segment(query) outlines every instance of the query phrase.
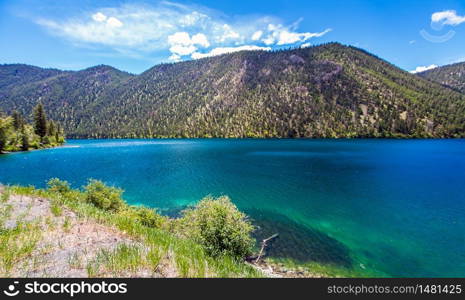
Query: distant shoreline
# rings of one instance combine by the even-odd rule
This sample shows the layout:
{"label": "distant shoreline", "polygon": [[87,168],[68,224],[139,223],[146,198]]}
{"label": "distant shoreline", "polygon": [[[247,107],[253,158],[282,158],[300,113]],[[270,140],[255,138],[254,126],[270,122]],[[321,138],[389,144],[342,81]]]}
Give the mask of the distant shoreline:
{"label": "distant shoreline", "polygon": [[341,138],[309,138],[305,137],[299,138],[290,138],[268,137],[249,137],[241,138],[219,137],[156,137],[145,138],[147,137],[135,138],[126,137],[118,138],[99,138],[67,137],[66,140],[329,140],[333,141],[338,140],[400,140],[465,140],[465,137],[446,137],[442,138],[434,137],[423,137],[419,138],[411,137],[371,137]]}

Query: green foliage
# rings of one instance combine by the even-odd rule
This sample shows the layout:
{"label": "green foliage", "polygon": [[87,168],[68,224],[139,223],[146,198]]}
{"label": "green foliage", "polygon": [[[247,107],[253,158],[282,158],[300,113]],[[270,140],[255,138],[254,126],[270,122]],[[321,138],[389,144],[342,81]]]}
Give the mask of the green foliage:
{"label": "green foliage", "polygon": [[30,147],[29,137],[26,133],[24,129],[21,132],[21,151],[28,151]]}
{"label": "green foliage", "polygon": [[8,202],[10,195],[10,191],[8,187],[4,187],[3,190],[4,191],[0,193],[0,203],[4,203]]}
{"label": "green foliage", "polygon": [[216,199],[209,197],[202,199],[195,208],[184,211],[180,222],[184,234],[203,246],[210,255],[215,256],[227,255],[237,258],[243,258],[251,253],[254,242],[251,236],[251,232],[253,231],[253,227],[244,214],[238,210],[228,197],[224,196]]}
{"label": "green foliage", "polygon": [[440,67],[417,74],[423,77],[433,81],[444,85],[457,90],[465,94],[465,62],[461,62],[463,63],[458,63]]}
{"label": "green foliage", "polygon": [[6,147],[8,142],[12,123],[12,119],[8,117],[4,118],[3,119],[0,115],[0,153],[5,150]]}
{"label": "green foliage", "polygon": [[26,224],[21,222],[13,228],[0,228],[0,277],[5,277],[9,276],[10,272],[17,264],[21,260],[28,257],[36,248],[36,246],[40,238],[40,227],[34,224]]}
{"label": "green foliage", "polygon": [[128,208],[128,214],[133,216],[133,218],[139,221],[142,225],[153,228],[162,228],[167,222],[167,218],[162,216],[155,211],[154,209],[142,206],[138,207],[136,207],[132,206]]}
{"label": "green foliage", "polygon": [[139,247],[122,244],[121,243],[114,251],[110,251],[105,249],[101,250],[96,259],[92,262],[89,263],[94,265],[91,267],[91,270],[96,273],[102,268],[109,271],[114,275],[121,275],[128,271],[135,272],[144,265],[144,257],[142,251]]}
{"label": "green foliage", "polygon": [[[126,206],[118,211],[109,211],[98,207],[87,201],[87,191],[72,190],[64,195],[58,192],[50,190],[38,190],[31,186],[27,187],[15,186],[10,188],[12,193],[51,199],[60,203],[76,213],[80,217],[90,218],[104,225],[113,226],[138,241],[142,247],[137,249],[135,245],[119,246],[113,251],[103,252],[85,266],[78,256],[70,258],[69,263],[77,268],[86,268],[89,276],[94,277],[108,275],[108,270],[116,276],[124,276],[140,268],[146,271],[156,272],[161,264],[174,263],[175,271],[174,275],[189,277],[262,277],[262,273],[237,258],[226,255],[213,257],[208,254],[203,247],[188,237],[184,238],[164,228],[155,228],[143,225],[133,211],[129,213],[131,207]],[[62,228],[68,231],[71,224],[65,221]],[[12,253],[12,259],[20,259],[25,256],[17,257]],[[30,240],[29,235],[24,235],[25,240]],[[165,219],[166,222],[174,222],[174,220]],[[0,257],[3,249],[0,245]],[[7,244],[4,250],[9,250]],[[139,207],[132,207],[137,211]],[[0,213],[0,225],[2,220]]]}
{"label": "green foliage", "polygon": [[158,65],[137,76],[131,75],[106,66],[100,66],[76,72],[63,72],[20,65],[0,65],[0,90],[3,96],[0,107],[9,111],[15,108],[27,115],[40,100],[52,118],[61,122],[70,137],[100,138],[197,137],[306,137],[310,138],[399,137],[465,137],[465,96],[453,90],[400,69],[360,49],[333,43],[302,49],[270,52],[260,51],[246,51],[186,62]]}
{"label": "green foliage", "polygon": [[53,215],[57,217],[62,215],[63,211],[63,210],[59,201],[52,201],[51,204],[50,209]]}
{"label": "green foliage", "polygon": [[47,133],[47,118],[42,103],[41,104],[40,101],[34,109],[33,115],[34,121],[34,129],[36,134],[38,135],[42,138],[46,137]]}
{"label": "green foliage", "polygon": [[13,125],[16,131],[17,130],[21,130],[25,124],[24,118],[23,117],[19,112],[15,111],[13,111],[12,115],[13,121]]}
{"label": "green foliage", "polygon": [[91,179],[85,187],[84,187],[86,195],[86,201],[94,205],[99,208],[106,210],[113,211],[117,211],[125,207],[125,202],[121,197],[123,190],[118,188],[112,187],[105,185],[102,181]]}
{"label": "green foliage", "polygon": [[[36,133],[37,129],[26,123],[21,113],[14,111],[11,117],[0,115],[0,153],[7,151],[11,152],[18,151],[26,151],[32,148],[37,149],[57,146],[62,144],[65,142],[63,133],[61,128],[56,125],[53,121],[47,121],[45,118],[45,123],[50,123],[50,129],[45,129],[50,131],[51,135],[47,135],[41,136]],[[45,117],[45,112],[41,109],[37,109],[37,111],[42,111],[41,116]]]}
{"label": "green foliage", "polygon": [[67,181],[63,181],[57,178],[53,178],[47,181],[47,188],[49,191],[58,193],[63,195],[69,193],[71,190],[69,183]]}

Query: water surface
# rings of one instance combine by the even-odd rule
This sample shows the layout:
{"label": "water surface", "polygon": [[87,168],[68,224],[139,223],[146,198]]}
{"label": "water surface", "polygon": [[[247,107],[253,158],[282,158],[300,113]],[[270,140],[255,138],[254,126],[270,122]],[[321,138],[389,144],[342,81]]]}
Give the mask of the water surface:
{"label": "water surface", "polygon": [[270,252],[274,257],[290,257],[300,262],[313,261],[392,276],[465,276],[465,140],[184,140],[71,140],[65,147],[0,156],[0,182],[8,184],[31,184],[42,188],[48,178],[57,177],[68,181],[75,187],[83,186],[88,178],[96,178],[125,189],[124,197],[130,204],[142,204],[166,210],[173,210],[193,204],[206,195],[227,195],[259,225],[258,237],[280,233]]}

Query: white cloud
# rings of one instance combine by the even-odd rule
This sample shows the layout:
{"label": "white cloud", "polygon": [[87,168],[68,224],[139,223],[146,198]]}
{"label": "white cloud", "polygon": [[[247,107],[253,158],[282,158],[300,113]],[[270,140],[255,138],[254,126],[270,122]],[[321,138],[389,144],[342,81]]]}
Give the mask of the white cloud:
{"label": "white cloud", "polygon": [[277,41],[277,45],[285,45],[294,44],[300,42],[305,42],[310,39],[316,37],[320,37],[331,31],[331,29],[328,29],[322,32],[318,33],[311,33],[307,32],[303,33],[291,32],[286,29],[283,29],[279,28],[273,31],[273,36],[276,37]]}
{"label": "white cloud", "polygon": [[301,45],[300,48],[307,48],[311,46],[311,43],[305,43]]}
{"label": "white cloud", "polygon": [[260,39],[263,34],[263,32],[264,31],[260,30],[255,32],[254,33],[251,38],[252,38],[253,41],[256,41]]}
{"label": "white cloud", "polygon": [[270,23],[267,27],[268,33],[261,41],[266,45],[271,45],[275,44],[279,46],[296,44],[297,43],[303,43],[307,41],[312,38],[320,37],[326,34],[331,31],[331,29],[327,29],[322,32],[313,33],[309,32],[303,32],[301,33],[291,30],[298,25],[295,23],[288,27],[286,27],[281,24],[274,24]]}
{"label": "white cloud", "polygon": [[219,42],[224,42],[229,39],[236,39],[240,38],[240,34],[233,30],[230,25],[226,24],[224,24],[223,27],[223,33],[218,39]]}
{"label": "white cloud", "polygon": [[304,41],[305,41],[308,39],[306,34],[302,33],[299,34],[299,33],[284,31],[283,31],[279,33],[278,43],[276,44],[280,45],[293,44],[297,42]]}
{"label": "white cloud", "polygon": [[242,45],[244,46],[234,47],[220,47],[212,49],[210,52],[206,53],[201,53],[197,52],[193,53],[191,57],[194,59],[198,59],[208,57],[214,56],[231,53],[235,52],[249,50],[247,51],[254,50],[259,50],[268,51],[273,50],[269,47],[262,47],[254,45]]}
{"label": "white cloud", "polygon": [[100,12],[95,13],[97,14],[92,15],[92,19],[97,22],[104,22],[107,18],[107,16],[106,16]]}
{"label": "white cloud", "polygon": [[176,54],[172,54],[168,59],[171,61],[175,62],[179,62],[181,60],[181,56],[180,56]]}
{"label": "white cloud", "polygon": [[114,17],[109,17],[107,20],[107,24],[112,27],[119,27],[123,26],[123,23],[118,19]]}
{"label": "white cloud", "polygon": [[190,55],[197,50],[196,44],[203,47],[209,47],[210,45],[207,38],[204,34],[200,33],[196,34],[191,38],[188,32],[177,32],[172,35],[168,36],[168,43],[172,46],[168,49],[172,53],[179,56],[183,56]]}
{"label": "white cloud", "polygon": [[432,14],[431,19],[433,23],[440,23],[444,25],[450,25],[455,26],[460,25],[460,24],[465,22],[465,16],[459,16],[455,10],[445,10],[447,11],[436,12]]}
{"label": "white cloud", "polygon": [[289,25],[272,16],[228,16],[222,13],[204,7],[167,2],[160,2],[153,5],[137,5],[127,4],[115,7],[101,8],[91,11],[84,12],[71,18],[61,19],[43,17],[35,19],[35,22],[45,28],[51,33],[68,40],[76,46],[94,49],[100,53],[104,52],[135,57],[148,57],[148,53],[160,52],[160,56],[170,52],[169,60],[176,61],[187,58],[197,52],[195,56],[214,55],[220,51],[233,51],[230,49],[246,49],[250,47],[256,47],[260,49],[278,48],[285,45],[293,45],[298,46],[313,38],[321,37],[331,30],[328,29],[322,32],[299,32],[297,28],[301,19]]}
{"label": "white cloud", "polygon": [[170,52],[171,52],[178,55],[183,56],[189,55],[196,51],[197,49],[196,47],[192,45],[188,46],[176,45],[174,45],[169,48]]}
{"label": "white cloud", "polygon": [[427,66],[419,66],[414,70],[410,71],[410,73],[414,74],[422,72],[433,69],[437,68],[438,66],[434,64]]}
{"label": "white cloud", "polygon": [[168,36],[168,42],[172,45],[177,44],[185,46],[188,46],[192,44],[192,41],[189,34],[186,32],[176,32],[175,34]]}
{"label": "white cloud", "polygon": [[180,22],[181,26],[185,27],[194,26],[199,23],[204,21],[208,21],[209,17],[208,15],[200,13],[196,11],[192,11],[194,12],[185,15],[181,17]]}
{"label": "white cloud", "polygon": [[210,44],[205,34],[199,33],[192,36],[192,43],[195,44],[199,45],[203,47],[209,47],[210,45]]}
{"label": "white cloud", "polygon": [[270,35],[271,36],[267,36],[269,37],[263,39],[262,42],[267,45],[271,45],[275,43],[275,41],[274,37]]}

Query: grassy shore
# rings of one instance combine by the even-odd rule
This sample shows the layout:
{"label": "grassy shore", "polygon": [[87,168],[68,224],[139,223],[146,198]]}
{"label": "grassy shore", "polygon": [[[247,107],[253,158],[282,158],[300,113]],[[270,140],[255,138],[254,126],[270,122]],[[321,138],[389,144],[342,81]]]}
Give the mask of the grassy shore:
{"label": "grassy shore", "polygon": [[[33,187],[13,186],[0,188],[0,277],[202,277],[363,277],[372,276],[341,267],[316,263],[297,263],[289,259],[264,258],[257,263],[246,262],[244,257],[256,250],[247,246],[256,243],[249,237],[253,228],[247,219],[227,198],[202,200],[196,208],[185,213],[185,218],[173,219],[160,215],[152,209],[127,205],[121,198],[121,190],[106,186],[99,182],[91,181],[84,190],[70,189],[65,181],[51,180],[47,189],[37,189]],[[219,228],[214,228],[212,238],[195,239],[195,229],[200,216],[208,219],[208,227],[229,219],[234,232],[217,232]],[[226,250],[214,246],[218,238],[226,239],[220,243],[230,245]],[[232,240],[229,236],[235,236],[237,240]]]}
{"label": "grassy shore", "polygon": [[[13,275],[27,276],[39,263],[32,261],[41,259],[53,250],[53,246],[39,243],[47,233],[59,231],[61,235],[71,227],[86,224],[90,221],[97,231],[104,235],[106,230],[112,233],[118,232],[121,237],[110,247],[103,247],[94,251],[89,257],[88,253],[76,253],[70,257],[65,258],[69,268],[84,269],[87,276],[92,277],[264,277],[262,273],[252,266],[231,256],[225,255],[215,257],[208,255],[203,246],[189,239],[181,237],[169,230],[169,221],[157,228],[144,225],[141,220],[126,210],[110,211],[99,208],[87,202],[85,193],[78,190],[71,190],[65,194],[48,189],[37,189],[30,187],[13,186],[4,188],[1,196],[0,227],[0,277],[9,277]],[[5,226],[10,221],[15,206],[13,200],[27,202],[25,210],[16,214],[14,226]],[[34,201],[48,202],[49,214],[43,214],[36,218],[27,217],[36,214]],[[15,265],[21,265],[21,269],[13,273]],[[45,274],[51,276],[67,276],[64,274]]]}

